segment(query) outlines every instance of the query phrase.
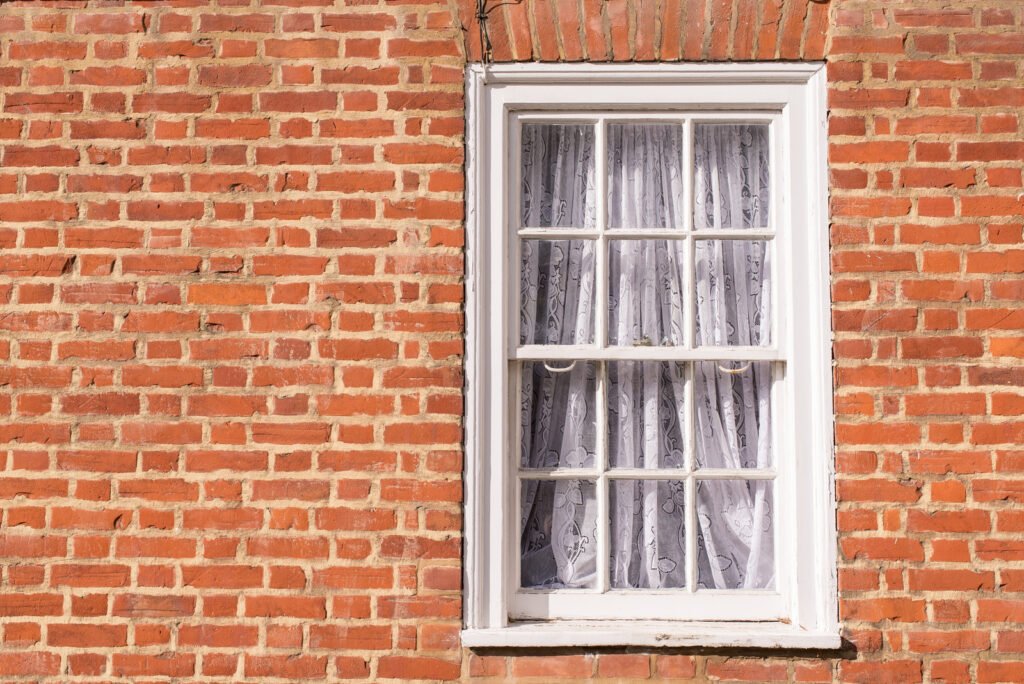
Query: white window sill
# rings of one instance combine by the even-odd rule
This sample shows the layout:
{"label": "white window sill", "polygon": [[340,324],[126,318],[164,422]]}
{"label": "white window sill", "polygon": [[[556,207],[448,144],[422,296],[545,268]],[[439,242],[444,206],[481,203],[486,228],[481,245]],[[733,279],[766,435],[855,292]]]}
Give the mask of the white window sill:
{"label": "white window sill", "polygon": [[462,631],[462,646],[473,648],[639,646],[644,647],[736,647],[790,649],[838,649],[842,643],[838,632],[809,632],[784,623],[655,622],[564,621],[560,622],[527,622],[515,623],[503,628],[466,629]]}

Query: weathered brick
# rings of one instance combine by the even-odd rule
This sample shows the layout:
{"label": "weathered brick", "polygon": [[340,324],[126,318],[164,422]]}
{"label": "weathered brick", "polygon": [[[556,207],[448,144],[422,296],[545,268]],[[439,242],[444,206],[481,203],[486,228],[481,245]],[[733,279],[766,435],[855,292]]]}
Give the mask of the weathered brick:
{"label": "weathered brick", "polygon": [[1014,362],[1024,357],[1021,227],[1021,14],[1007,3],[965,8],[912,0],[899,5],[737,0],[526,2],[499,7],[488,19],[495,61],[827,60],[831,216],[841,612],[850,655],[611,653],[462,655],[457,638],[461,624],[462,374],[464,274],[464,62],[481,58],[475,10],[470,2],[326,8],[321,0],[276,0],[251,10],[198,0],[164,8],[1,7],[0,152],[0,444],[4,574],[2,672],[51,682],[65,678],[182,679],[708,679],[738,681],[1011,681],[1019,674],[1020,573],[1024,458],[1015,447],[1024,439],[1024,375]]}

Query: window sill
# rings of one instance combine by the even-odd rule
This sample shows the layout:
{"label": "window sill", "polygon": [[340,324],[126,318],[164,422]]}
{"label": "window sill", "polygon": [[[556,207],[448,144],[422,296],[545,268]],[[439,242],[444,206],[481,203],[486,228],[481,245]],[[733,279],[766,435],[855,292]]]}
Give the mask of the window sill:
{"label": "window sill", "polygon": [[612,646],[803,649],[823,650],[840,648],[841,642],[840,634],[831,632],[809,632],[784,623],[700,622],[675,623],[671,622],[633,622],[568,621],[564,622],[529,622],[515,623],[503,628],[466,629],[462,631],[462,644],[468,648],[606,647]]}

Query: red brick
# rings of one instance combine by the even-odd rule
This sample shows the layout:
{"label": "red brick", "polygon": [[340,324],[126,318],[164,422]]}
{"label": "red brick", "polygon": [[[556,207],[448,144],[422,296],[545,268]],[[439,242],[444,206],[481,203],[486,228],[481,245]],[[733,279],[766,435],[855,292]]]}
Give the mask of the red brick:
{"label": "red brick", "polygon": [[977,676],[977,681],[981,684],[987,684],[997,682],[1012,682],[1019,677],[1019,673],[1024,665],[1024,661],[984,661],[978,663]]}
{"label": "red brick", "polygon": [[958,52],[965,54],[994,54],[1017,55],[1024,54],[1024,33],[1009,33],[1007,34],[957,34],[955,39]]}
{"label": "red brick", "polygon": [[124,677],[190,677],[195,671],[195,655],[190,653],[155,655],[138,655],[123,653],[115,653],[112,657],[112,671],[115,676]]}
{"label": "red brick", "polygon": [[924,559],[923,549],[919,541],[903,538],[844,538],[840,543],[844,555],[850,559],[865,558],[876,560],[915,560],[919,561]]}
{"label": "red brick", "polygon": [[313,585],[338,589],[383,589],[392,587],[394,571],[391,567],[376,568],[372,567],[339,567],[322,570],[316,570],[313,574]]}
{"label": "red brick", "polygon": [[40,652],[12,652],[0,653],[0,672],[16,673],[20,676],[57,676],[61,665],[61,658],[59,654]]}
{"label": "red brick", "polygon": [[4,167],[38,167],[59,166],[76,167],[80,159],[80,154],[78,150],[55,145],[35,146],[30,147],[26,146],[9,145],[4,147],[3,156]]}
{"label": "red brick", "polygon": [[862,684],[867,684],[880,681],[896,681],[909,683],[922,681],[922,666],[919,661],[907,660],[889,660],[885,661],[840,662],[840,682]]}
{"label": "red brick", "polygon": [[220,88],[241,87],[264,86],[271,84],[271,69],[266,66],[257,65],[231,66],[222,65],[218,66],[201,66],[198,71],[200,84]]}
{"label": "red brick", "polygon": [[874,141],[870,142],[863,142],[836,144],[831,146],[829,154],[830,161],[837,164],[848,163],[866,164],[905,161],[909,158],[910,149],[908,143],[900,141]]}
{"label": "red brick", "polygon": [[829,91],[829,104],[830,108],[847,109],[864,109],[878,107],[902,107],[906,105],[909,99],[909,92],[904,89],[891,88],[887,89],[877,89],[839,90],[833,89]]}
{"label": "red brick", "polygon": [[994,583],[993,572],[979,572],[967,570],[945,570],[924,568],[909,570],[909,588],[913,591],[968,591],[991,590]]}
{"label": "red brick", "polygon": [[621,654],[602,654],[598,661],[598,675],[602,677],[616,677],[646,679],[651,675],[650,657],[643,655]]}
{"label": "red brick", "polygon": [[183,582],[185,586],[223,590],[258,587],[262,585],[263,570],[258,567],[223,565],[194,565],[190,566],[186,565],[182,569]]}
{"label": "red brick", "polygon": [[54,624],[47,627],[47,644],[58,647],[81,648],[105,648],[123,646],[127,645],[127,627],[123,625],[99,624]]}
{"label": "red brick", "polygon": [[268,112],[308,112],[331,111],[335,110],[337,106],[337,94],[332,92],[312,92],[304,93],[282,92],[263,92],[258,95],[261,110]]}
{"label": "red brick", "polygon": [[310,631],[310,646],[315,649],[322,649],[381,650],[388,650],[393,646],[392,634],[392,627],[388,625],[348,625],[342,626],[326,625],[312,627]]}
{"label": "red brick", "polygon": [[755,660],[743,658],[728,658],[723,660],[714,659],[707,662],[706,669],[708,675],[718,679],[767,682],[772,681],[784,681],[787,677],[787,666],[780,662],[759,662]]}

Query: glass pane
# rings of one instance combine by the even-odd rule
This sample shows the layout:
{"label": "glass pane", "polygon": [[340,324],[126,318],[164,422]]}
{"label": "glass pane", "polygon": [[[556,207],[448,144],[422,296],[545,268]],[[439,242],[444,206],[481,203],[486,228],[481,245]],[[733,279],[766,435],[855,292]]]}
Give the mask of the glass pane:
{"label": "glass pane", "polygon": [[581,361],[570,362],[558,361],[548,363],[546,368],[544,362],[527,362],[522,364],[520,406],[521,436],[521,466],[525,468],[577,468],[594,466],[596,450],[596,363]]}
{"label": "glass pane", "polygon": [[766,228],[769,224],[770,179],[768,124],[725,125],[719,124],[700,124],[695,126],[695,213],[694,220],[696,229],[739,229]]}
{"label": "glass pane", "polygon": [[685,372],[683,364],[672,362],[608,361],[608,395],[609,462],[613,468],[682,468],[685,464],[685,439],[684,435],[685,413]]}
{"label": "glass pane", "polygon": [[697,345],[732,346],[756,346],[769,344],[771,323],[771,271],[767,241],[699,240],[695,243],[696,335]]}
{"label": "glass pane", "polygon": [[697,362],[694,369],[694,383],[696,462],[698,467],[739,469],[744,468],[766,468],[772,466],[771,403],[772,368],[770,362],[722,362]]}
{"label": "glass pane", "polygon": [[521,586],[525,588],[592,588],[596,586],[597,516],[596,484],[592,481],[572,480],[543,481],[523,479],[521,499]]}
{"label": "glass pane", "polygon": [[575,344],[592,343],[594,338],[594,312],[596,247],[594,241],[580,240],[525,240],[521,242],[520,325],[520,344]]}
{"label": "glass pane", "polygon": [[773,515],[772,483],[768,481],[723,480],[719,481],[706,480],[697,482],[696,492],[698,535],[698,587],[708,589],[770,589],[774,587]]}
{"label": "glass pane", "polygon": [[685,483],[681,481],[662,481],[612,480],[610,491],[611,538],[610,585],[614,588],[686,588],[685,539]]}
{"label": "glass pane", "polygon": [[526,227],[594,227],[596,222],[595,182],[594,161],[595,135],[593,126],[574,124],[524,124],[522,128],[521,151],[522,166],[521,213],[522,225]]}
{"label": "glass pane", "polygon": [[680,124],[611,124],[608,128],[608,159],[609,227],[638,229],[647,228],[680,228],[683,224],[682,186],[683,130]]}
{"label": "glass pane", "polygon": [[686,242],[678,240],[611,240],[609,244],[608,342],[613,345],[656,346],[681,345],[685,343],[684,280]]}

